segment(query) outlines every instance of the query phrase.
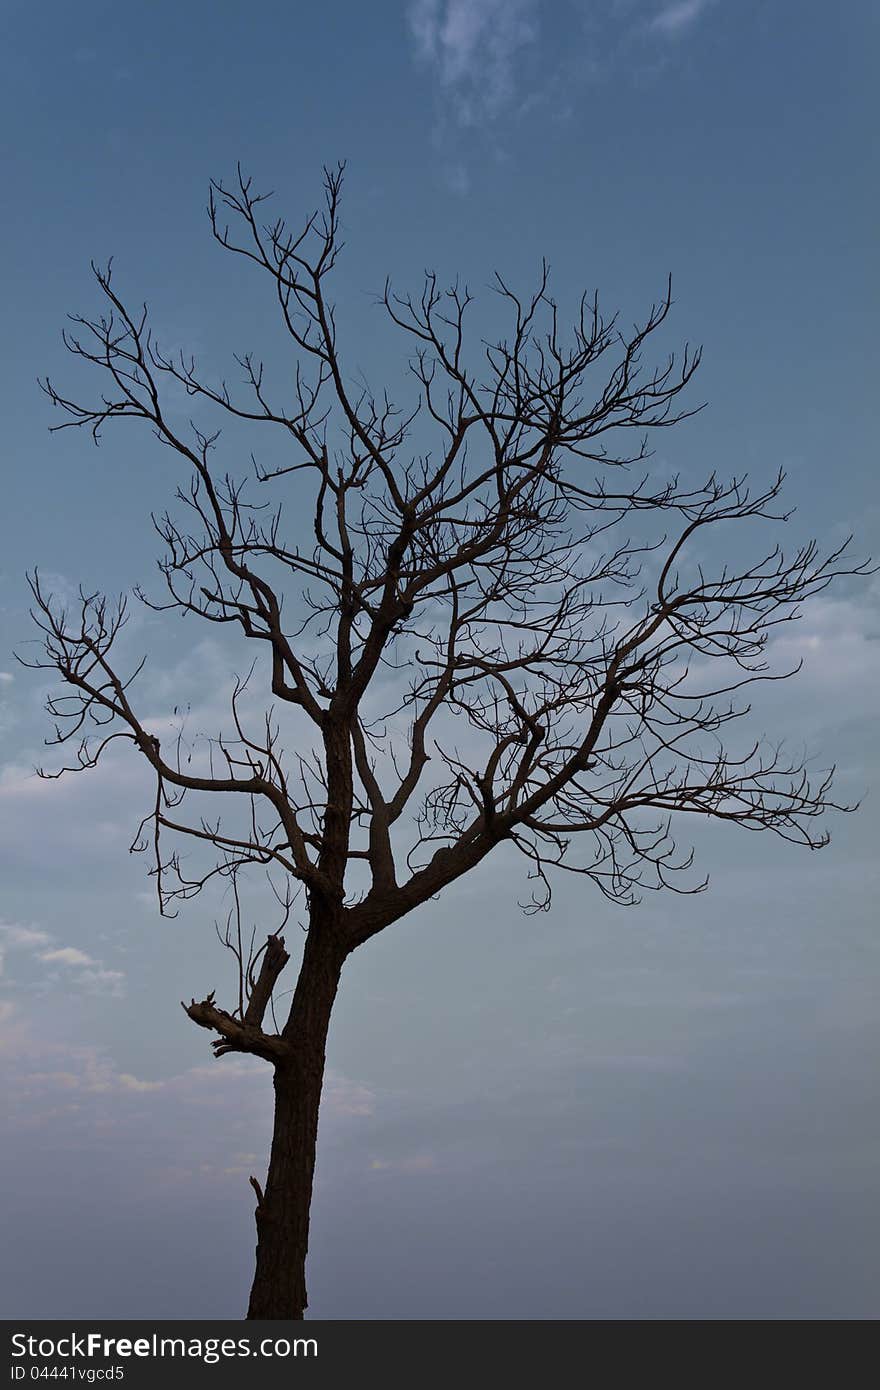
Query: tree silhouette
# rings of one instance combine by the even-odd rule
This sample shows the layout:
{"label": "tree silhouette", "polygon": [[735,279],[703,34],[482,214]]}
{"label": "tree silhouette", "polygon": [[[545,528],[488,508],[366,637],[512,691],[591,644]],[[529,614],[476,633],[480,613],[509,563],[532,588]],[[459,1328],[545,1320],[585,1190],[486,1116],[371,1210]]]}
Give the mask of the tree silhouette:
{"label": "tree silhouette", "polygon": [[[488,344],[468,334],[469,291],[428,274],[419,296],[397,295],[387,283],[380,303],[406,344],[413,399],[407,408],[353,380],[345,364],[327,289],[339,252],[340,168],[325,172],[324,207],[296,231],[265,221],[250,179],[212,184],[209,209],[214,238],[267,276],[294,359],[287,389],[270,388],[263,363],[249,353],[236,359],[243,379],[234,389],[202,379],[194,359],[166,353],[149,330],[147,311],[126,309],[107,270],[92,266],[106,305],[101,318],[74,317],[66,347],[104,373],[100,401],[82,405],[45,382],[52,403],[97,439],[108,420],[144,420],[186,469],[176,512],[152,519],[164,544],[162,601],[135,590],[141,602],[233,626],[263,653],[268,708],[258,730],[241,708],[246,679],[235,684],[227,733],[215,738],[159,737],[137,710],[133,673],[121,671],[112,652],[127,606],[83,591],[78,605],[63,607],[31,576],[43,665],[60,675],[63,691],[48,700],[57,743],[76,749],[65,771],[93,768],[114,740],[130,741],[155,773],[155,797],[134,844],[150,850],[163,912],[219,876],[231,881],[237,910],[239,872],[251,865],[270,870],[286,921],[299,894],[305,907],[303,952],[287,1019],[265,1026],[275,984],[290,959],[278,927],[256,951],[234,909],[223,938],[238,961],[239,997],[227,1011],[210,996],[184,1006],[191,1020],[215,1034],[214,1053],[251,1052],[274,1067],[275,1121],[266,1188],[256,1180],[257,1263],[248,1317],[300,1319],[306,1306],[305,1261],[326,1039],[341,970],[352,952],[510,842],[525,856],[532,890],[527,910],[547,909],[554,870],[579,873],[616,903],[634,903],[643,888],[701,891],[672,836],[672,821],[696,814],[819,848],[827,838],[813,823],[835,803],[827,773],[815,780],[779,747],[729,745],[728,727],[748,714],[743,688],[792,675],[769,662],[768,637],[837,575],[866,573],[844,546],[824,555],[812,541],[788,555],[774,543],[739,565],[720,561],[730,523],[779,523],[782,476],[753,492],[742,476],[690,486],[653,469],[650,438],[694,413],[681,399],[701,359],[697,350],[646,367],[644,351],[669,314],[672,287],[629,334],[585,296],[564,328],[544,268],[534,293],[522,299],[495,276],[508,334]],[[266,424],[278,433],[281,461],[243,481],[212,467],[221,432],[177,423],[168,390],[255,432]],[[213,850],[208,869],[193,871],[178,846],[194,839]],[[294,752],[282,748],[278,710],[297,720]],[[310,525],[288,528],[277,498],[284,495]]]}

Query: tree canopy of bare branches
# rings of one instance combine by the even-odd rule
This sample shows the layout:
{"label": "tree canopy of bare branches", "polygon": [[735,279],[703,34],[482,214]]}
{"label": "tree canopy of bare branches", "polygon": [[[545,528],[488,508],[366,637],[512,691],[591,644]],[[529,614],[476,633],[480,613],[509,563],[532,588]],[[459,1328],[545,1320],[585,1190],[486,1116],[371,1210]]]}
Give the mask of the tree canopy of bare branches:
{"label": "tree canopy of bare branches", "polygon": [[[233,691],[229,729],[194,766],[185,739],[160,737],[138,711],[137,675],[114,658],[127,606],[84,591],[75,609],[57,604],[34,573],[31,580],[45,666],[58,673],[62,690],[48,701],[58,743],[74,750],[65,770],[94,767],[112,742],[130,742],[155,774],[155,795],[135,842],[152,853],[161,910],[250,865],[270,871],[286,918],[296,889],[306,902],[305,950],[288,1017],[271,1032],[263,1026],[275,983],[289,958],[277,929],[257,952],[229,925],[225,939],[237,958],[242,987],[230,1012],[208,999],[185,1006],[192,1020],[216,1033],[215,1050],[254,1052],[276,1067],[276,1128],[266,1193],[257,1182],[258,1263],[250,1316],[302,1316],[309,1198],[327,1026],[342,964],[350,952],[474,868],[504,841],[521,850],[530,881],[527,911],[547,908],[555,871],[579,873],[615,902],[632,904],[644,889],[701,890],[674,832],[693,815],[772,833],[814,849],[826,841],[818,818],[836,807],[829,772],[815,778],[782,748],[735,737],[751,685],[792,675],[773,666],[770,638],[838,575],[866,573],[845,544],[824,553],[814,541],[786,551],[778,543],[783,475],[755,488],[742,476],[685,482],[654,467],[652,441],[696,411],[685,394],[701,360],[699,350],[648,360],[672,306],[671,286],[629,332],[586,295],[567,318],[553,299],[546,267],[525,299],[497,275],[492,287],[507,329],[488,343],[470,333],[472,294],[429,273],[414,296],[386,285],[379,306],[402,341],[409,376],[400,399],[355,379],[340,343],[330,285],[340,249],[341,168],[325,172],[324,208],[298,228],[264,218],[265,199],[245,176],[212,186],[208,213],[217,243],[247,261],[269,292],[292,349],[285,391],[252,353],[238,357],[234,384],[206,379],[193,358],[165,351],[151,332],[147,310],[126,308],[108,268],[92,267],[104,303],[100,316],[73,318],[66,346],[102,374],[102,393],[85,403],[45,382],[50,401],[67,417],[57,428],[87,428],[98,441],[108,422],[143,421],[182,465],[176,510],[153,519],[164,548],[164,591],[139,600],[231,627],[264,658],[268,707],[259,728],[241,711],[246,678]],[[273,462],[242,476],[220,468],[223,422],[272,440]],[[215,423],[182,425],[167,400],[182,391]],[[213,851],[211,867],[193,874],[179,847],[192,840]],[[738,536],[750,523],[769,540],[738,566]],[[281,744],[279,709],[296,715],[301,732],[291,753]],[[282,500],[310,525],[287,528]]]}

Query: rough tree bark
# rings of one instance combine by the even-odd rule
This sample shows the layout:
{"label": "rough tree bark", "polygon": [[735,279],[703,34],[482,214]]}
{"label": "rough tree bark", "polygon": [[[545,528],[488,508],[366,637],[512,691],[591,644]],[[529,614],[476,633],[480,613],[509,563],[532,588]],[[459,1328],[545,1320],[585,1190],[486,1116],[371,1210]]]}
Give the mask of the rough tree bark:
{"label": "rough tree bark", "polygon": [[256,1266],[247,1315],[248,1319],[302,1319],[307,1305],[305,1266],[308,1248],[310,1210],[315,1166],[319,1111],[324,1075],[327,1036],[344,957],[326,926],[310,933],[308,957],[299,976],[300,1009],[293,1011],[297,1022],[289,1037],[290,1055],[274,1065],[275,1105],[273,1135],[265,1191],[254,1177],[250,1180],[257,1196],[256,1217],[257,1235]]}

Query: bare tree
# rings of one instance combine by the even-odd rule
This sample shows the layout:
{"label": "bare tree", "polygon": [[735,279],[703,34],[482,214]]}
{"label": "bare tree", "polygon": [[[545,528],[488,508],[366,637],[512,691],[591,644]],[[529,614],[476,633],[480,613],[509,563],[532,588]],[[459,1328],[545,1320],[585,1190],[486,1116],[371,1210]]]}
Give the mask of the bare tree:
{"label": "bare tree", "polygon": [[[773,668],[767,640],[837,575],[866,573],[844,545],[824,555],[812,541],[788,555],[774,543],[738,566],[719,561],[731,523],[778,522],[781,478],[753,492],[741,476],[690,487],[655,470],[648,441],[693,413],[681,399],[699,364],[698,350],[645,366],[644,350],[671,310],[671,288],[630,333],[585,296],[564,328],[544,273],[525,300],[495,276],[507,336],[486,344],[466,333],[471,295],[457,284],[444,290],[432,272],[416,298],[386,289],[378,299],[407,345],[413,403],[404,409],[353,379],[342,357],[328,285],[339,251],[340,169],[325,172],[325,205],[298,230],[263,221],[263,200],[246,177],[212,185],[209,209],[214,238],[264,273],[292,349],[291,386],[273,390],[260,360],[243,354],[237,388],[204,380],[193,359],[165,352],[149,331],[147,310],[129,311],[105,270],[92,266],[106,305],[101,318],[74,317],[67,348],[103,371],[104,395],[85,405],[44,384],[53,403],[97,438],[108,420],[144,420],[188,474],[176,495],[185,518],[153,518],[165,546],[163,601],[136,590],[141,601],[234,627],[265,656],[268,709],[258,731],[245,716],[237,683],[227,733],[196,746],[183,735],[160,739],[138,712],[132,682],[112,653],[127,607],[83,591],[76,609],[57,604],[33,574],[34,614],[44,637],[39,665],[56,670],[64,691],[48,700],[57,742],[77,750],[64,771],[93,768],[114,740],[130,741],[155,774],[155,798],[134,843],[150,850],[163,912],[219,876],[231,881],[236,900],[224,938],[236,957],[240,988],[230,1011],[209,997],[183,1006],[192,1021],[215,1034],[214,1053],[255,1053],[274,1067],[275,1125],[265,1189],[254,1177],[258,1244],[249,1318],[301,1318],[306,1305],[305,1261],[326,1039],[341,970],[353,950],[473,869],[504,841],[523,852],[533,888],[528,910],[548,908],[553,870],[580,873],[615,903],[634,903],[644,887],[700,892],[672,838],[672,821],[696,814],[819,848],[827,839],[814,823],[834,802],[829,781],[774,746],[730,744],[729,727],[748,713],[743,688],[794,673]],[[237,876],[250,865],[270,871],[286,921],[297,891],[305,902],[303,954],[287,1018],[266,1026],[273,990],[290,957],[278,928],[257,949],[242,938]],[[272,427],[282,451],[247,484],[211,466],[221,438],[168,408],[168,389],[242,428]],[[309,534],[284,533],[279,502],[252,501],[260,486],[308,504]],[[177,847],[189,839],[211,850],[210,867],[193,871]],[[280,710],[300,720],[293,755],[280,746]],[[293,587],[298,607],[286,612],[282,594]]]}

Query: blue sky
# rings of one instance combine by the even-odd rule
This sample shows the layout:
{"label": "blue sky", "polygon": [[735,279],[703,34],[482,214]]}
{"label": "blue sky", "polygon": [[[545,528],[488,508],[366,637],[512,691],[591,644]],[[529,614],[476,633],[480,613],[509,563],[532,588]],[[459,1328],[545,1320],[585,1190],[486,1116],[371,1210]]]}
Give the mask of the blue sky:
{"label": "blue sky", "polygon": [[[402,364],[371,303],[386,274],[415,287],[426,265],[482,288],[495,268],[525,289],[546,255],[560,305],[593,288],[630,321],[674,278],[670,340],[705,344],[697,394],[709,408],[663,440],[657,467],[788,474],[794,531],[830,542],[855,529],[860,552],[879,551],[875,415],[877,284],[869,240],[878,213],[872,143],[878,19],[875,5],[715,0],[446,0],[317,6],[204,4],[5,4],[1,50],[5,183],[4,543],[0,564],[0,1056],[9,1095],[0,1170],[13,1207],[0,1293],[7,1317],[240,1316],[249,1282],[253,1234],[249,1173],[263,1170],[270,1117],[269,1069],[228,1058],[218,1064],[177,1001],[232,983],[211,924],[224,905],[199,898],[173,922],[159,921],[144,861],[126,851],[149,789],[139,767],[119,758],[91,777],[40,784],[42,681],[12,661],[31,636],[24,572],[37,563],[61,594],[82,583],[115,592],[152,579],[158,547],[147,516],[170,500],[177,478],[148,438],[110,430],[97,452],[85,436],[46,434],[53,417],[35,378],[83,382],[59,342],[65,313],[97,306],[87,262],[112,256],[124,295],[149,301],[161,340],[194,349],[210,372],[275,332],[252,280],[211,241],[204,210],[209,177],[228,177],[239,158],[295,221],[318,201],[321,165],[346,159],[345,250],[336,285],[350,369],[395,382]],[[549,917],[523,918],[517,865],[499,857],[349,961],[332,1032],[315,1204],[310,1310],[313,1317],[876,1317],[880,1111],[877,1104],[876,725],[880,626],[875,579],[818,598],[779,654],[804,659],[803,675],[759,704],[756,723],[839,762],[842,795],[868,797],[859,816],[833,820],[831,847],[814,856],[756,837],[698,831],[698,857],[713,886],[699,899],[653,898],[627,913],[564,883]],[[156,719],[185,698],[210,721],[244,657],[217,637],[139,614],[129,628],[130,649],[150,652],[145,691]],[[251,912],[267,910],[255,884]]]}

